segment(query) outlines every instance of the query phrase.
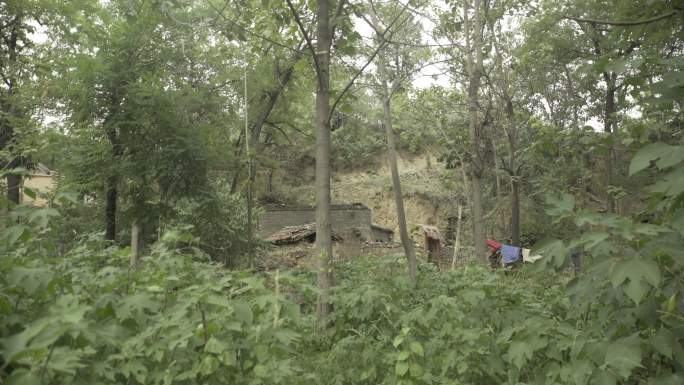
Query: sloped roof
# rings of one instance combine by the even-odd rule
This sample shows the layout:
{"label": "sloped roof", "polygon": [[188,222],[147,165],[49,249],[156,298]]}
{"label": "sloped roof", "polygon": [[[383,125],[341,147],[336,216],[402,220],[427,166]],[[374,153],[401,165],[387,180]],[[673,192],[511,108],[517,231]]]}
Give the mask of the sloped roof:
{"label": "sloped roof", "polygon": [[[263,207],[268,211],[314,211],[316,206],[299,206],[279,204],[268,204]],[[354,203],[350,204],[331,204],[331,210],[370,210],[368,207],[361,203]]]}
{"label": "sloped roof", "polygon": [[[316,228],[315,223],[310,223],[298,226],[287,226],[275,233],[270,235],[265,239],[266,241],[277,245],[292,244],[299,242],[305,239],[311,242],[315,241]],[[340,241],[343,239],[334,233],[332,235],[333,241]]]}
{"label": "sloped roof", "polygon": [[371,228],[372,230],[376,230],[391,234],[394,234],[394,230],[387,228],[382,227],[374,224],[371,224]]}
{"label": "sloped roof", "polygon": [[419,223],[418,227],[426,236],[433,239],[440,240],[442,239],[441,236],[439,229],[435,226],[420,224]]}
{"label": "sloped roof", "polygon": [[31,163],[28,168],[30,172],[29,171],[29,175],[35,175],[52,176],[56,174],[53,170],[51,170],[45,165],[39,162],[34,162],[36,163]]}

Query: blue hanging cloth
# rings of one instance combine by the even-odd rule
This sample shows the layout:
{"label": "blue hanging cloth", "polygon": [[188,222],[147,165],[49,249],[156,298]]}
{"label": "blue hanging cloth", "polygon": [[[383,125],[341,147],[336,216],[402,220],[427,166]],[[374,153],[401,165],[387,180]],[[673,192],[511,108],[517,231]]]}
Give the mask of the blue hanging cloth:
{"label": "blue hanging cloth", "polygon": [[521,253],[521,248],[519,247],[504,244],[501,249],[501,253],[504,265],[516,262],[520,259]]}

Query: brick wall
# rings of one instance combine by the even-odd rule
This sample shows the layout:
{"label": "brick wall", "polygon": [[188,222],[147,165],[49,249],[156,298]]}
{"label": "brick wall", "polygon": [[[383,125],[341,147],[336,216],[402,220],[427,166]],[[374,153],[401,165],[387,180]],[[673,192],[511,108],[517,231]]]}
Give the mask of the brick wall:
{"label": "brick wall", "polygon": [[[371,240],[371,212],[369,208],[360,204],[352,205],[333,205],[331,212],[331,225],[334,232],[346,239],[352,237],[355,232],[367,240]],[[259,220],[258,229],[261,236],[266,237],[287,226],[295,226],[315,222],[315,208],[311,207],[296,207],[279,206],[275,207],[267,207]]]}

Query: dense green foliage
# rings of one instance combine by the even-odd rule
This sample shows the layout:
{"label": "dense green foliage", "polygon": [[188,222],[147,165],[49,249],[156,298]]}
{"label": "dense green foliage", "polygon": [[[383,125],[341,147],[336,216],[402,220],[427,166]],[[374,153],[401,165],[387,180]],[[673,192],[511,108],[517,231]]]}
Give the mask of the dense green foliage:
{"label": "dense green foliage", "polygon": [[[2,242],[1,321],[3,370],[6,384],[79,383],[229,383],[411,384],[464,384],[505,383],[554,384],[681,383],[684,365],[682,301],[684,293],[682,249],[684,245],[681,173],[684,169],[684,151],[679,147],[654,145],[643,148],[631,163],[631,173],[643,172],[653,160],[657,169],[665,171],[648,190],[654,204],[650,210],[661,213],[658,223],[641,223],[632,218],[575,211],[572,195],[549,198],[548,213],[560,221],[572,219],[577,226],[592,227],[576,240],[543,242],[538,249],[548,257],[526,270],[495,273],[474,265],[444,274],[425,264],[415,285],[403,274],[404,262],[393,257],[355,260],[336,266],[339,283],[333,294],[334,310],[329,331],[316,333],[312,307],[316,295],[308,274],[229,272],[212,263],[194,244],[192,235],[180,229],[167,232],[153,248],[140,268],[133,271],[127,264],[128,250],[104,246],[98,238],[86,237],[62,257],[51,249],[50,235],[57,230],[56,210],[25,208],[14,213],[23,224],[10,227]],[[585,248],[587,271],[573,280],[565,271],[570,251],[578,247]]]}
{"label": "dense green foliage", "polygon": [[[676,385],[684,383],[684,9],[682,0],[521,1],[517,0],[373,1],[349,0],[0,0],[0,251],[0,385],[96,384],[471,384]],[[362,201],[388,226],[396,226],[401,199],[406,199],[408,225],[433,224],[442,229],[458,224],[460,240],[443,239],[455,246],[455,269],[423,262],[414,281],[402,256],[358,256],[341,260],[318,250],[318,272],[305,257],[294,269],[266,271],[254,261],[273,252],[256,235],[262,203],[309,205],[328,195]],[[531,247],[544,258],[514,269],[491,269],[469,257],[483,245],[477,227],[492,238]],[[50,191],[29,189],[27,182],[50,167],[55,185]],[[396,146],[402,165],[391,184],[381,165]],[[332,40],[323,52],[315,50],[324,25]],[[326,115],[318,116],[315,99],[329,97]],[[326,24],[316,12],[324,2],[331,10]],[[330,134],[330,153],[318,152]],[[321,57],[330,56],[329,69],[321,70]],[[426,161],[418,167],[409,163],[412,157]],[[331,195],[330,181],[343,187]]]}

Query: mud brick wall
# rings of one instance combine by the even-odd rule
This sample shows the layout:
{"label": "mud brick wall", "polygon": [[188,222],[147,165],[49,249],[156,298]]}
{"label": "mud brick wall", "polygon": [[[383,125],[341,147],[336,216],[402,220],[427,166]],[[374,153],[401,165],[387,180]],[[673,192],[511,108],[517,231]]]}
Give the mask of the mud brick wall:
{"label": "mud brick wall", "polygon": [[372,239],[370,239],[374,242],[392,242],[393,240],[393,233],[392,231],[388,231],[388,229],[384,229],[377,226],[371,226],[372,235]]}
{"label": "mud brick wall", "polygon": [[[371,239],[371,210],[367,207],[361,204],[355,204],[351,205],[333,205],[331,209],[332,232],[346,239],[351,238],[354,231],[367,240]],[[311,207],[271,206],[267,206],[265,211],[259,220],[258,230],[261,237],[266,237],[287,226],[296,226],[315,222],[315,208]]]}

